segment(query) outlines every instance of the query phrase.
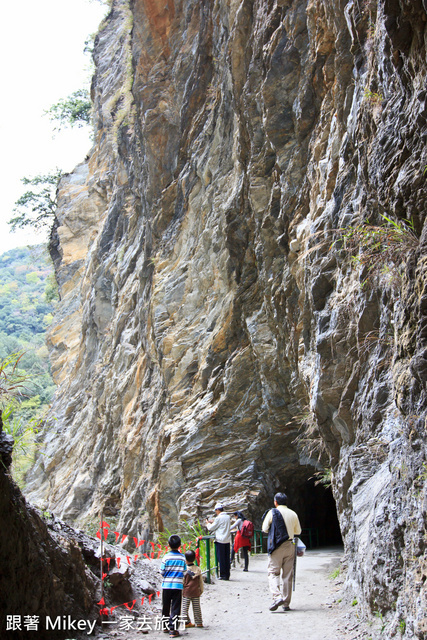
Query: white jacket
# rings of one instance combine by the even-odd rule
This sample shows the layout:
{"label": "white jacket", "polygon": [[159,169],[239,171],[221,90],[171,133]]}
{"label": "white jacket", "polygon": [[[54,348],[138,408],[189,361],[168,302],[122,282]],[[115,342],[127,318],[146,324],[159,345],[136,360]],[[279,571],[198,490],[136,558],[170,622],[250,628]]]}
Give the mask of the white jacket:
{"label": "white jacket", "polygon": [[225,513],[220,513],[215,519],[212,524],[207,524],[208,531],[215,533],[215,538],[216,542],[225,544],[231,542],[231,533],[230,535],[231,523],[230,516]]}

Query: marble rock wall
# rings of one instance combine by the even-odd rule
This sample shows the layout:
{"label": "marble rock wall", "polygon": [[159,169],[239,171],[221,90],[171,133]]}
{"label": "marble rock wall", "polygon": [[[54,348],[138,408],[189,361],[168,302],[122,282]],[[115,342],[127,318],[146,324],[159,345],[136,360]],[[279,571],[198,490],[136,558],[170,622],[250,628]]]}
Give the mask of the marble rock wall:
{"label": "marble rock wall", "polygon": [[[100,506],[119,518],[120,528],[135,534],[204,516],[219,498],[230,508],[245,508],[256,520],[269,504],[276,488],[289,487],[294,506],[302,508],[303,489],[312,474],[329,468],[347,560],[347,585],[358,597],[361,611],[383,611],[392,634],[405,623],[407,637],[424,638],[426,595],[426,464],[427,301],[426,243],[426,3],[422,0],[115,0],[96,38],[94,57],[97,68],[93,83],[95,144],[87,160],[61,181],[51,247],[62,301],[48,339],[57,390],[43,451],[29,479],[29,497],[74,521],[96,519]],[[400,246],[375,269],[360,258],[367,246],[349,242],[358,227],[372,237],[374,226],[386,225],[385,216],[399,224],[410,219],[414,236],[388,224]]]}

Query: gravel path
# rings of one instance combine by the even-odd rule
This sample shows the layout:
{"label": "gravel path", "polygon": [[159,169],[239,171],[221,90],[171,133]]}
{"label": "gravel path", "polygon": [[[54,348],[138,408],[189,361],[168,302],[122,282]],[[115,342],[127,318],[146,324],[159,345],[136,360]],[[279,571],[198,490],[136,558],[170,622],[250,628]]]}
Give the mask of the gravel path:
{"label": "gravel path", "polygon": [[[285,612],[280,608],[275,612],[268,611],[271,601],[267,580],[267,554],[251,556],[248,573],[242,572],[242,565],[232,569],[230,581],[218,581],[206,586],[201,600],[204,628],[181,630],[181,636],[187,640],[269,640],[291,638],[295,640],[355,640],[366,636],[354,621],[354,613],[349,606],[341,603],[339,594],[340,582],[330,578],[333,571],[339,567],[343,549],[337,547],[307,551],[302,559],[298,557],[296,590],[293,594],[290,612]],[[148,635],[144,635],[139,631],[121,631],[116,627],[105,634],[104,638],[117,638],[121,640],[138,640],[143,637],[164,638],[169,636],[156,629],[154,621]],[[152,621],[160,616],[160,603],[156,602],[151,609]]]}
{"label": "gravel path", "polygon": [[306,552],[304,557],[298,559],[296,589],[293,595],[290,612],[285,612],[280,608],[275,612],[268,611],[271,600],[267,580],[267,555],[251,556],[249,572],[245,573],[239,568],[233,569],[229,583],[221,581],[208,588],[202,598],[202,609],[207,629],[188,630],[192,637],[201,636],[207,640],[241,640],[246,637],[255,640],[262,640],[266,637],[271,638],[289,637],[295,640],[331,640],[340,636],[332,633],[335,625],[336,613],[330,606],[333,599],[334,584],[328,577],[339,565],[341,550],[327,550]]}

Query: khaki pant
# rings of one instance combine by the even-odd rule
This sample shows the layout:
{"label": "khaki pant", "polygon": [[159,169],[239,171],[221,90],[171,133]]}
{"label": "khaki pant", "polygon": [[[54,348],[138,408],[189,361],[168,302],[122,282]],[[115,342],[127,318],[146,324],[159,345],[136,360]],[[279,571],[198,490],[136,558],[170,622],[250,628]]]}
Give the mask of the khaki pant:
{"label": "khaki pant", "polygon": [[292,594],[293,571],[295,552],[295,546],[290,540],[283,543],[268,556],[268,574],[269,588],[274,602],[283,598],[285,606],[289,606]]}

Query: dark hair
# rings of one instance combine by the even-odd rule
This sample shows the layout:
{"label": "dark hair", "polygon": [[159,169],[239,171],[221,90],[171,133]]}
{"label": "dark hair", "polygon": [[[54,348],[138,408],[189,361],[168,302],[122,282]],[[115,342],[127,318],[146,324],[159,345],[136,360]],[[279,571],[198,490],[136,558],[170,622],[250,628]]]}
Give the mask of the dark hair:
{"label": "dark hair", "polygon": [[172,550],[178,550],[181,545],[181,539],[178,535],[174,534],[169,537],[168,542],[169,545]]}
{"label": "dark hair", "polygon": [[244,522],[245,518],[244,514],[240,511],[236,511],[232,514],[238,517],[236,518],[243,520]]}
{"label": "dark hair", "polygon": [[285,493],[279,493],[281,492],[277,493],[276,493],[274,497],[274,501],[277,502],[278,505],[286,505],[287,501],[287,497]]}
{"label": "dark hair", "polygon": [[193,550],[189,550],[185,552],[185,556],[186,560],[190,563],[192,563],[195,561],[196,555],[194,551]]}

